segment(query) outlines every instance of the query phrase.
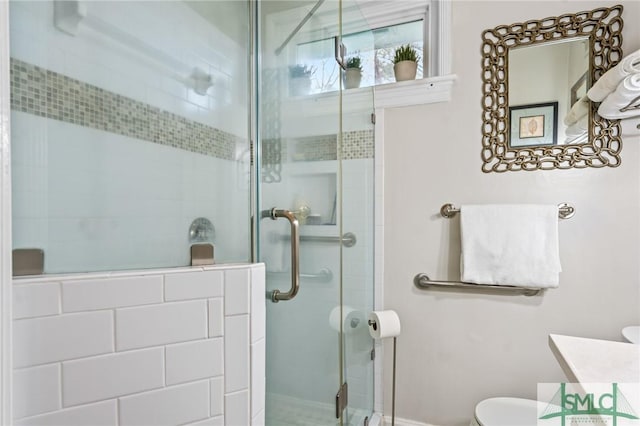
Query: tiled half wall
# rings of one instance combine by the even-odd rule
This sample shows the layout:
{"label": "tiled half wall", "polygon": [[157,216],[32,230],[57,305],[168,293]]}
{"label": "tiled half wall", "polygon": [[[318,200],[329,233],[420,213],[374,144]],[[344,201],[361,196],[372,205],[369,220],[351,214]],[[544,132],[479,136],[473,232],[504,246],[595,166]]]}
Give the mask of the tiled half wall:
{"label": "tiled half wall", "polygon": [[14,422],[15,426],[44,425],[264,425],[265,365],[265,270],[263,264],[256,264],[122,273],[57,276],[14,280]]}

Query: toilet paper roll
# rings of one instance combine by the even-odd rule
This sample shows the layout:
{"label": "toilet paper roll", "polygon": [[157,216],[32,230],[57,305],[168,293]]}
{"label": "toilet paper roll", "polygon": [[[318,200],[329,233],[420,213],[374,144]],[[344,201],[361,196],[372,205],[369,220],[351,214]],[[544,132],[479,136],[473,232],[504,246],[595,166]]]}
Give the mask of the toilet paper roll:
{"label": "toilet paper roll", "polygon": [[401,332],[401,326],[399,318],[396,312],[392,310],[385,310],[383,311],[374,311],[369,314],[369,331],[371,336],[375,339],[380,339],[399,336]]}
{"label": "toilet paper roll", "polygon": [[[366,322],[364,313],[349,306],[345,305],[343,308],[344,323],[343,321],[343,332],[346,334],[351,334],[362,328]],[[331,310],[329,321],[331,328],[339,332],[340,330],[340,306],[336,306]]]}

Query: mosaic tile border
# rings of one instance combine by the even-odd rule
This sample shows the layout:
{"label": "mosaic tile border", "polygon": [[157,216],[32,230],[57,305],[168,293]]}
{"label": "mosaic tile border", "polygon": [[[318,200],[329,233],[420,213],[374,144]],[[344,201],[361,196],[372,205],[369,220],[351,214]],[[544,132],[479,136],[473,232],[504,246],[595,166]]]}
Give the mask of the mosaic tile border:
{"label": "mosaic tile border", "polygon": [[374,130],[359,130],[357,131],[343,132],[342,149],[342,160],[374,158]]}
{"label": "mosaic tile border", "polygon": [[[325,161],[337,159],[337,135],[333,134],[307,137],[295,138],[286,141],[287,149],[292,151],[290,157],[292,161]],[[342,135],[342,143],[341,158],[344,160],[374,158],[374,134],[373,130],[359,130],[357,131],[344,132]]]}
{"label": "mosaic tile border", "polygon": [[11,57],[10,79],[11,83],[11,109],[47,118],[96,129],[227,160],[234,160],[236,155],[236,144],[247,143],[242,138],[226,132],[101,88],[31,64]]}

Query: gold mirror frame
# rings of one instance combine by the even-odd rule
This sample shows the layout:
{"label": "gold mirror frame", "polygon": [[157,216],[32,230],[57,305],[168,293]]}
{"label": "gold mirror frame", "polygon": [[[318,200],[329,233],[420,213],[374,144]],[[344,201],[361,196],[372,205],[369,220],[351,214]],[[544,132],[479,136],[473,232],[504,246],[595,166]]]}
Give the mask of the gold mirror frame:
{"label": "gold mirror frame", "polygon": [[579,37],[588,37],[590,46],[589,65],[590,81],[595,82],[598,78],[622,59],[622,4],[608,8],[602,8],[508,25],[503,25],[482,32],[482,78],[483,86],[482,171],[486,173],[526,170],[545,170],[596,167],[616,167],[620,165],[620,152],[622,147],[621,132],[618,120],[607,120],[598,116],[596,104],[590,101],[589,142],[584,144],[512,148],[508,146],[509,127],[508,108],[508,51],[512,48]]}

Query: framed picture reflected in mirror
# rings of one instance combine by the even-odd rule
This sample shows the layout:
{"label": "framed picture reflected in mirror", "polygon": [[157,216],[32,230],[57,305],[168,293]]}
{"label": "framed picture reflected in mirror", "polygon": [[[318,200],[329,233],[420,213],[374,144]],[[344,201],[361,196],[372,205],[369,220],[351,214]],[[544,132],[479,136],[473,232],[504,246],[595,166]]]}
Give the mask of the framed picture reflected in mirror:
{"label": "framed picture reflected in mirror", "polygon": [[547,103],[533,104],[509,107],[510,133],[509,143],[510,147],[544,146],[557,145],[558,111],[558,102],[551,102]]}

